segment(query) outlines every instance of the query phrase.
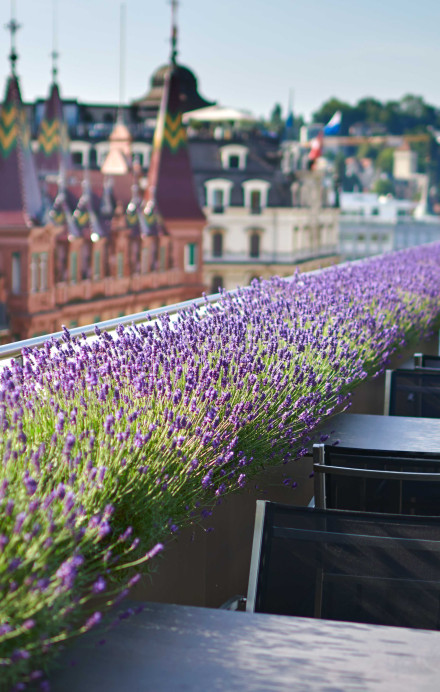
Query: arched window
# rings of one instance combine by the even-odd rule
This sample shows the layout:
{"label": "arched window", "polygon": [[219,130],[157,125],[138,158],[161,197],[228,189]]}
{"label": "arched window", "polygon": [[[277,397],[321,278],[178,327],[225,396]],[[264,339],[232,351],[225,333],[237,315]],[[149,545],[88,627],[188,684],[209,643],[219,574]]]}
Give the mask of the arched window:
{"label": "arched window", "polygon": [[211,289],[211,293],[216,294],[214,293],[218,293],[221,288],[223,288],[223,277],[218,275],[216,275],[212,277]]}
{"label": "arched window", "polygon": [[212,253],[213,257],[222,257],[223,253],[223,234],[220,232],[215,232],[212,237]]}
{"label": "arched window", "polygon": [[253,232],[250,236],[250,257],[255,258],[259,258],[260,254],[260,236],[257,232]]}

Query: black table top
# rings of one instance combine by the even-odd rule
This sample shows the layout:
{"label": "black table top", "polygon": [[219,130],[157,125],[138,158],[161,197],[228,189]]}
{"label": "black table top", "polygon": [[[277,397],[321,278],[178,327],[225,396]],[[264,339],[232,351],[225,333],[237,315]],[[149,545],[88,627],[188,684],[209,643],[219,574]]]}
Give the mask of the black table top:
{"label": "black table top", "polygon": [[[89,632],[63,653],[59,668],[50,678],[52,692],[163,692],[255,691],[350,692],[354,691],[413,692],[433,691],[440,688],[440,670],[438,664],[440,632],[427,631],[261,614],[236,612],[165,604],[147,603],[144,611],[106,632]],[[97,643],[105,637],[106,644]]]}
{"label": "black table top", "polygon": [[389,450],[440,453],[440,419],[358,414],[339,414],[322,426],[322,434],[333,432],[324,444],[330,444],[338,440],[341,446],[347,447],[383,450]]}

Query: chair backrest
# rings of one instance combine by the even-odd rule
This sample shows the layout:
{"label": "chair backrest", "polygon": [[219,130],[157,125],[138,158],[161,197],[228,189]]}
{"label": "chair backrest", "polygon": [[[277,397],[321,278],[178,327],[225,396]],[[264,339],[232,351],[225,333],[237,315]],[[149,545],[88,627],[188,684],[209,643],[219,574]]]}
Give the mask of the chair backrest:
{"label": "chair backrest", "polygon": [[247,603],[248,611],[430,629],[440,629],[440,520],[429,518],[319,510],[258,501]]}
{"label": "chair backrest", "polygon": [[370,512],[432,516],[440,516],[440,454],[371,450],[317,444],[313,446],[315,507],[323,509],[337,509]]}
{"label": "chair backrest", "polygon": [[431,368],[418,368],[413,370],[407,369],[387,370],[385,384],[385,400],[384,411],[385,415],[392,415],[416,417],[440,418],[440,370]]}
{"label": "chair backrest", "polygon": [[428,355],[420,353],[414,353],[414,368],[420,368],[440,369],[440,355]]}

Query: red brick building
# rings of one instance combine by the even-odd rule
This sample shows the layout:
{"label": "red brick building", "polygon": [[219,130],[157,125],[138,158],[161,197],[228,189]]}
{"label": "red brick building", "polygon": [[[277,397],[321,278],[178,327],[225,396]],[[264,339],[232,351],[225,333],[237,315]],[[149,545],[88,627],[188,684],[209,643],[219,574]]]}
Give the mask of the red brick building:
{"label": "red brick building", "polygon": [[204,288],[202,280],[202,231],[206,222],[196,196],[179,102],[179,73],[173,61],[168,69],[154,141],[151,165],[145,189],[141,189],[139,172],[129,156],[129,138],[122,142],[116,131],[124,133],[123,124],[116,125],[108,169],[114,169],[113,175],[97,171],[83,172],[71,169],[66,133],[58,87],[53,83],[38,137],[39,149],[34,158],[31,150],[29,132],[13,62],[12,74],[8,79],[5,99],[0,114],[0,341],[5,342],[59,330],[62,324],[72,327],[142,311],[200,296]]}

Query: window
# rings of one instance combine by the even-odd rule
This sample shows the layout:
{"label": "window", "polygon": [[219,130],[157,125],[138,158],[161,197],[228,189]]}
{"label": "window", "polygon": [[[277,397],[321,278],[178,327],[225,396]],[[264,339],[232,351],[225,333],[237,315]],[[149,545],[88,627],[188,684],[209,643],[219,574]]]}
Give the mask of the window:
{"label": "window", "polygon": [[211,289],[211,293],[215,293],[219,292],[219,290],[223,288],[223,277],[218,275],[216,275],[212,277]]}
{"label": "window", "polygon": [[212,253],[213,257],[222,257],[223,253],[223,234],[220,232],[215,232],[212,237]]}
{"label": "window", "polygon": [[70,281],[72,284],[76,284],[77,282],[78,258],[78,254],[75,250],[70,253]]}
{"label": "window", "polygon": [[124,256],[123,252],[119,252],[117,255],[117,277],[119,278],[123,278],[124,274]]}
{"label": "window", "polygon": [[258,190],[253,190],[251,191],[250,200],[250,209],[252,214],[260,214],[261,212],[261,192]]}
{"label": "window", "polygon": [[31,286],[30,288],[32,293],[37,292],[39,289],[38,265],[39,263],[39,253],[32,253],[31,260]]}
{"label": "window", "polygon": [[379,209],[375,207],[373,207],[371,212],[373,216],[378,216],[379,214]]}
{"label": "window", "polygon": [[251,179],[243,182],[242,185],[244,197],[244,206],[248,209],[250,214],[260,214],[264,208],[266,208],[268,204],[268,199],[270,184],[268,181],[260,179]]}
{"label": "window", "polygon": [[247,162],[248,152],[248,147],[238,144],[227,144],[219,149],[220,156],[223,169],[234,169],[245,170]]}
{"label": "window", "polygon": [[258,258],[260,255],[260,236],[257,232],[253,232],[250,237],[250,257],[254,258]]}
{"label": "window", "polygon": [[213,211],[216,213],[223,213],[224,209],[224,191],[220,189],[215,189],[213,192]]}
{"label": "window", "polygon": [[47,283],[48,260],[48,252],[41,252],[39,259],[39,285],[40,291],[44,292],[47,291]]}
{"label": "window", "polygon": [[82,166],[83,164],[83,153],[78,151],[79,152],[73,152],[72,155],[72,161],[74,165],[77,165]]}
{"label": "window", "polygon": [[166,247],[162,246],[159,251],[159,269],[161,272],[165,271],[166,267]]}
{"label": "window", "polygon": [[21,256],[19,252],[13,252],[12,255],[12,268],[11,287],[13,295],[19,295],[21,292]]}
{"label": "window", "polygon": [[98,281],[101,277],[101,254],[99,250],[95,249],[94,252],[94,266],[93,279]]}
{"label": "window", "polygon": [[142,274],[146,274],[148,273],[148,269],[149,251],[148,247],[143,247],[141,251],[141,272]]}
{"label": "window", "polygon": [[185,272],[192,272],[196,271],[197,265],[196,259],[196,254],[197,248],[196,243],[189,243],[185,245]]}

